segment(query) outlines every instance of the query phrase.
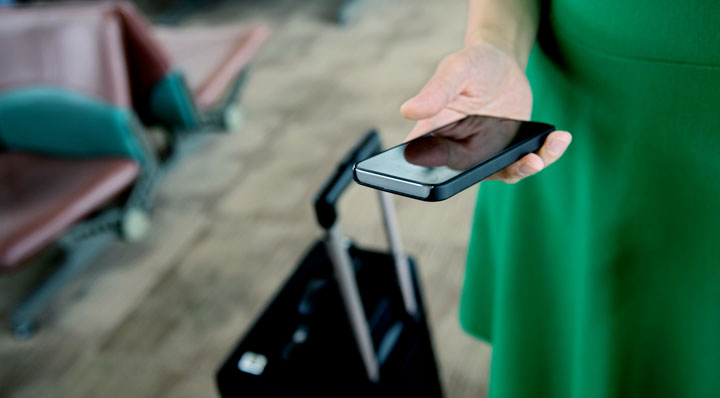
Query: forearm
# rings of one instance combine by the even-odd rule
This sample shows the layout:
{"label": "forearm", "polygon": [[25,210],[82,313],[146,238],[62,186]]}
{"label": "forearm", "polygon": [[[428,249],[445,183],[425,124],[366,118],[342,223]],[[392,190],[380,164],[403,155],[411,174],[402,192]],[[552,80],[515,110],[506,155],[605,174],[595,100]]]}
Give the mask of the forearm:
{"label": "forearm", "polygon": [[537,33],[540,11],[540,0],[469,0],[469,7],[467,28],[465,38],[465,47],[482,42],[490,43],[506,51],[515,57],[519,65],[525,67]]}

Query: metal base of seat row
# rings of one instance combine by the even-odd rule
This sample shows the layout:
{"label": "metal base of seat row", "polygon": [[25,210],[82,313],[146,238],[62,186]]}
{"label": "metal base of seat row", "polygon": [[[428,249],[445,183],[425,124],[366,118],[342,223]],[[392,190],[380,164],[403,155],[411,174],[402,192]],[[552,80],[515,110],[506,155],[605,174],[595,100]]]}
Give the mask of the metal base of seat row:
{"label": "metal base of seat row", "polygon": [[92,259],[113,240],[115,234],[107,233],[96,234],[80,243],[75,244],[68,247],[64,244],[60,245],[65,247],[61,247],[61,259],[55,264],[56,270],[27,296],[14,310],[10,319],[10,326],[15,338],[22,340],[31,337],[38,329],[38,316],[48,305],[59,291],[85,269]]}
{"label": "metal base of seat row", "polygon": [[54,265],[55,271],[44,280],[15,307],[10,316],[9,325],[15,338],[22,340],[29,338],[38,330],[39,318],[41,314],[54,300],[56,296],[64,287],[92,264],[92,260],[113,241],[119,238],[129,242],[136,242],[141,240],[147,235],[150,224],[150,213],[152,202],[152,196],[157,180],[156,165],[148,165],[137,181],[122,208],[109,208],[70,229],[56,244],[60,257]]}
{"label": "metal base of seat row", "polygon": [[241,100],[244,88],[250,72],[250,67],[245,67],[235,79],[218,105],[201,115],[201,129],[208,130],[226,132],[233,132],[237,131],[242,127],[244,120],[241,105]]}
{"label": "metal base of seat row", "polygon": [[359,0],[344,0],[340,5],[337,10],[336,19],[338,24],[345,25],[349,23],[352,19],[352,15],[357,6],[358,6]]}

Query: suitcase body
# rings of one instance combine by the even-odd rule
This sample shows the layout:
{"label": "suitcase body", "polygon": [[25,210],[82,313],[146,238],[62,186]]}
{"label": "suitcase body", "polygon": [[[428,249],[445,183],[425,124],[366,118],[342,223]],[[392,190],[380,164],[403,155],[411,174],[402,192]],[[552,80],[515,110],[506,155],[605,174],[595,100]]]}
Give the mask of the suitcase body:
{"label": "suitcase body", "polygon": [[[336,224],[335,201],[347,184],[338,174],[347,174],[348,164],[379,150],[377,136],[372,134],[348,157],[322,192],[336,192],[336,198],[315,202],[320,224],[329,231],[325,242],[319,241],[309,251],[269,305],[251,327],[217,372],[217,385],[222,397],[358,397],[373,396],[442,397],[442,391],[423,304],[419,280],[413,262],[402,254],[397,234],[393,237],[394,214],[389,216],[389,196],[383,198],[388,233],[393,249],[392,254],[358,248],[343,238]],[[329,216],[323,209],[333,210]],[[319,198],[329,199],[321,192]]]}

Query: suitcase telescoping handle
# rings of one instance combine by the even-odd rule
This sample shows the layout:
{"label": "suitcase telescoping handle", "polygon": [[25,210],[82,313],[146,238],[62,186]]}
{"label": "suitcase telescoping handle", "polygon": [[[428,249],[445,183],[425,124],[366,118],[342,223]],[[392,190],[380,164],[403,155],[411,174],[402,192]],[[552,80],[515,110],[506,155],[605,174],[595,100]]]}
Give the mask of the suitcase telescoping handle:
{"label": "suitcase telescoping handle", "polygon": [[[376,154],[381,151],[381,144],[378,133],[374,130],[367,133],[345,157],[340,163],[333,174],[327,181],[316,197],[315,202],[315,207],[318,223],[327,230],[337,223],[337,201],[348,186],[353,181],[352,172],[355,164]],[[392,195],[378,191],[383,213],[383,218],[387,239],[393,253],[403,298],[407,312],[412,315],[417,314],[417,306],[407,258],[403,248]]]}
{"label": "suitcase telescoping handle", "polygon": [[338,165],[333,173],[318,193],[315,199],[315,209],[318,222],[323,228],[327,230],[334,225],[337,219],[337,213],[336,206],[337,202],[345,190],[353,180],[352,175],[354,164],[380,152],[381,148],[381,144],[378,134],[374,131],[369,131],[343,159]]}
{"label": "suitcase telescoping handle", "polygon": [[[379,381],[379,365],[378,356],[374,349],[370,329],[363,307],[353,267],[342,232],[337,221],[337,201],[352,181],[352,171],[354,164],[381,151],[381,144],[377,132],[371,130],[346,156],[315,198],[315,207],[318,223],[327,230],[326,244],[329,256],[333,264],[344,303],[369,379],[375,382]],[[380,198],[386,232],[394,257],[396,270],[403,299],[407,312],[412,316],[416,315],[418,309],[408,261],[403,249],[391,195],[380,191]]]}

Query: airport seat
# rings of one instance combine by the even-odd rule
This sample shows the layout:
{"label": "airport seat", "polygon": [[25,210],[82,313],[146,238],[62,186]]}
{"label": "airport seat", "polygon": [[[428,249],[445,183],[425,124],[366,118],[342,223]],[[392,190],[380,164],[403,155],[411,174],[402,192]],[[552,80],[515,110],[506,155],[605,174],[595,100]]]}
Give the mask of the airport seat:
{"label": "airport seat", "polygon": [[124,158],[106,157],[83,159],[43,156],[28,152],[0,152],[0,217],[2,221],[0,228],[0,270],[11,271],[21,266],[35,255],[58,239],[69,228],[109,202],[132,184],[139,174],[139,165],[130,159]]}
{"label": "airport seat", "polygon": [[[55,271],[11,313],[11,325],[17,338],[27,337],[35,330],[36,320],[58,290],[88,264],[91,257],[118,236],[131,241],[141,239],[147,229],[154,187],[161,170],[158,165],[160,150],[151,147],[143,126],[162,126],[171,138],[170,154],[165,160],[175,158],[188,133],[232,128],[239,118],[235,114],[243,72],[268,35],[267,28],[258,25],[223,28],[152,28],[130,2],[47,4],[0,8],[0,63],[0,221],[0,272],[18,270],[28,265],[40,253],[55,246],[61,254]],[[206,61],[194,57],[202,51]]]}
{"label": "airport seat", "polygon": [[269,36],[269,30],[262,24],[235,25],[228,27],[153,27],[131,3],[126,1],[39,4],[0,9],[0,52],[14,56],[0,58],[0,91],[27,84],[63,87],[99,97],[113,104],[132,108],[145,125],[162,127],[171,134],[204,131],[224,131],[236,129],[241,121],[238,105],[243,78],[251,61]]}
{"label": "airport seat", "polygon": [[269,36],[269,29],[263,24],[252,24],[215,27],[152,27],[130,2],[114,3],[123,25],[134,101],[140,118],[148,124],[159,124],[174,130],[185,131],[196,129],[205,130],[233,130],[239,123],[238,107],[244,74],[252,60]]}
{"label": "airport seat", "polygon": [[16,271],[28,265],[36,255],[54,246],[61,253],[54,272],[17,306],[11,315],[11,327],[18,338],[28,337],[35,329],[37,318],[58,291],[88,264],[93,255],[119,236],[130,241],[141,239],[147,231],[157,164],[150,148],[143,139],[135,116],[127,110],[86,95],[58,88],[34,87],[15,89],[0,93],[0,247],[0,272]]}
{"label": "airport seat", "polygon": [[200,113],[201,122],[207,126],[229,130],[236,128],[241,124],[240,103],[240,93],[246,71],[250,63],[269,35],[268,29],[264,25],[255,24],[238,27],[201,27],[173,28],[159,27],[153,31],[163,47],[167,50],[177,69],[182,72],[193,95],[194,103]]}
{"label": "airport seat", "polygon": [[124,51],[122,26],[109,3],[88,4],[80,3],[70,3],[59,6],[25,6],[0,8],[0,53],[4,55],[0,59],[0,92],[32,86],[55,87],[86,94],[120,107],[131,108],[131,103],[128,74]]}

